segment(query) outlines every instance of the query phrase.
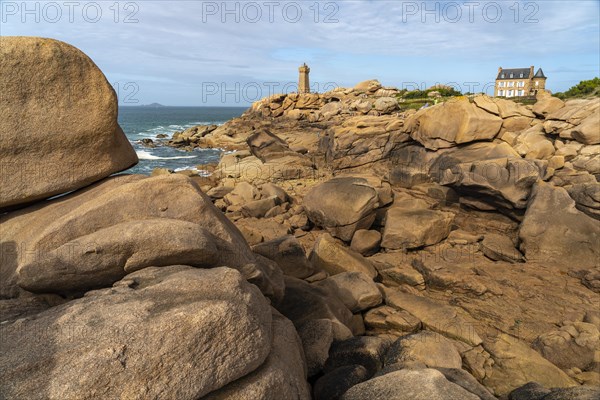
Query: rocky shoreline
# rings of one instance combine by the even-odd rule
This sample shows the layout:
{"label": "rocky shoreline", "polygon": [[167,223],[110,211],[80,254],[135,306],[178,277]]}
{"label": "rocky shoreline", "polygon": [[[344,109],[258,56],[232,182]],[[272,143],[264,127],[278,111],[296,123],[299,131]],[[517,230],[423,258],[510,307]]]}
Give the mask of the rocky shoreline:
{"label": "rocky shoreline", "polygon": [[[114,91],[94,63],[76,48],[50,39],[0,37],[0,76],[7,102],[0,119],[2,166],[21,165],[19,172],[3,167],[0,195],[0,352],[0,397],[15,399],[314,399],[319,400],[408,399],[538,400],[597,399],[600,392],[600,98],[566,101],[542,94],[532,107],[485,96],[452,98],[421,110],[404,110],[395,97],[398,91],[373,80],[321,94],[279,95],[258,101],[243,115],[220,126],[193,127],[169,139],[170,146],[228,149],[209,178],[159,171],[153,176],[114,174],[137,162],[116,121],[117,104]],[[88,89],[71,91],[70,99],[48,104],[47,94],[59,96],[68,87]],[[16,66],[33,74],[10,73]],[[45,76],[44,82],[22,77]],[[32,175],[32,170],[57,172]]]}

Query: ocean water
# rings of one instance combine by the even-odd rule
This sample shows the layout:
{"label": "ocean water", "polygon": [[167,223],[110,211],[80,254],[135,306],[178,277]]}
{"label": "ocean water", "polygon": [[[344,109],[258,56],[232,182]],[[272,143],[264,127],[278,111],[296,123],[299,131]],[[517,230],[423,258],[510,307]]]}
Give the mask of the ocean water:
{"label": "ocean water", "polygon": [[[158,107],[124,106],[119,108],[119,114],[118,121],[135,150],[140,160],[138,165],[125,172],[131,173],[150,174],[154,168],[166,168],[174,170],[195,169],[202,170],[197,166],[209,163],[218,162],[221,152],[217,149],[199,149],[189,152],[166,146],[159,146],[157,142],[157,134],[167,134],[169,139],[174,132],[184,130],[195,125],[210,124],[222,124],[231,119],[239,116],[247,109],[239,107]],[[145,147],[138,142],[145,138],[150,138],[158,145],[154,148]]]}

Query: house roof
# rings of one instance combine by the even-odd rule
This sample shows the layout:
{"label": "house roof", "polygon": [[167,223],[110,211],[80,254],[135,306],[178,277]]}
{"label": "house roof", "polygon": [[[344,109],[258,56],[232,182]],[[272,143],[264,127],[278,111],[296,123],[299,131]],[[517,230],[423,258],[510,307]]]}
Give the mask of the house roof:
{"label": "house roof", "polygon": [[[499,80],[516,79],[529,79],[530,77],[530,68],[519,68],[515,69],[501,69],[496,79]],[[523,77],[521,78],[521,74],[523,74]],[[513,75],[511,78],[511,74]]]}
{"label": "house roof", "polygon": [[546,76],[544,74],[542,69],[540,67],[534,76],[534,78],[546,78]]}

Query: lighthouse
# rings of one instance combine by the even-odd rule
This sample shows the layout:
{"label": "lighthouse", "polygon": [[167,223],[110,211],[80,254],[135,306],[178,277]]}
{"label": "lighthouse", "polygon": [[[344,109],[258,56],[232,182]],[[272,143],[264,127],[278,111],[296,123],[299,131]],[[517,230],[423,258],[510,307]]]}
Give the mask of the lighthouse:
{"label": "lighthouse", "polygon": [[298,93],[310,93],[310,89],[309,76],[310,68],[304,63],[303,65],[299,67],[299,76]]}

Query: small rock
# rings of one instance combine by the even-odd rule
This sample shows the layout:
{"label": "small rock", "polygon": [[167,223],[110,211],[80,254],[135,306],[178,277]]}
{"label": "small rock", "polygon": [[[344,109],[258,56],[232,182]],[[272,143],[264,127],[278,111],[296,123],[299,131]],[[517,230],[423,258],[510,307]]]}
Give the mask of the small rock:
{"label": "small rock", "polygon": [[339,297],[352,312],[358,312],[379,305],[382,300],[382,296],[376,285],[370,277],[361,272],[343,272],[330,277],[321,283],[321,285],[330,287],[332,289],[337,291]]}
{"label": "small rock", "polygon": [[369,256],[376,253],[379,249],[379,246],[381,242],[381,235],[378,231],[372,230],[362,230],[362,229],[355,232],[351,242],[351,249],[365,256]]}
{"label": "small rock", "polygon": [[523,256],[519,250],[515,248],[514,244],[510,238],[504,235],[494,234],[486,234],[483,240],[480,244],[480,248],[484,255],[495,261],[504,261],[512,263],[524,261]]}

